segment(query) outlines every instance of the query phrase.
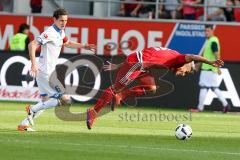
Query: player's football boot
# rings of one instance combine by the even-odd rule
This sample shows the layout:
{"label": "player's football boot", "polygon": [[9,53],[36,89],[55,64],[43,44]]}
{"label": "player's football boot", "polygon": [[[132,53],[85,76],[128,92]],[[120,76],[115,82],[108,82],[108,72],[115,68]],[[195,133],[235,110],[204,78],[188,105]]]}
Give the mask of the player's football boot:
{"label": "player's football boot", "polygon": [[18,131],[25,131],[29,132],[33,132],[36,131],[29,126],[23,125],[19,125],[17,128]]}
{"label": "player's football boot", "polygon": [[95,108],[90,108],[88,109],[87,110],[87,117],[86,121],[87,127],[89,130],[91,129],[93,125],[96,120],[97,114],[95,110],[93,109]]}
{"label": "player's football boot", "polygon": [[223,111],[221,112],[225,113],[229,112],[231,108],[230,107],[228,104],[227,106],[223,107]]}
{"label": "player's football boot", "polygon": [[112,99],[111,104],[111,110],[114,111],[115,111],[116,107],[117,106],[121,104],[121,102],[122,98],[121,98],[120,94],[115,94]]}
{"label": "player's football boot", "polygon": [[34,120],[33,122],[34,114],[35,114],[31,109],[30,105],[27,105],[25,109],[27,113],[27,118],[30,124],[30,125],[34,125]]}

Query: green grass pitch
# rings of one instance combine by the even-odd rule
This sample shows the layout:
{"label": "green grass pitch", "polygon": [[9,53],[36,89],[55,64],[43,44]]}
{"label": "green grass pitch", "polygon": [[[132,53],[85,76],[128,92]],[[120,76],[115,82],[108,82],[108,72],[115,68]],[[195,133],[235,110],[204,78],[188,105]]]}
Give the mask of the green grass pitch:
{"label": "green grass pitch", "polygon": [[[97,159],[106,160],[121,160],[125,159],[136,160],[203,160],[211,160],[215,159],[220,160],[240,160],[240,115],[236,114],[225,114],[213,112],[194,113],[190,116],[188,112],[181,110],[160,109],[155,108],[143,107],[139,108],[123,107],[118,108],[115,112],[112,112],[101,117],[96,123],[92,131],[87,129],[84,122],[76,122],[62,121],[55,116],[53,109],[45,111],[40,117],[36,119],[34,128],[38,131],[33,133],[20,132],[16,131],[16,127],[26,115],[24,111],[24,103],[0,102],[0,159],[3,160],[81,160],[93,160]],[[192,139],[185,141],[176,140],[174,133],[175,126],[181,123],[185,123],[190,125],[193,130],[193,135]],[[160,112],[166,115],[179,115],[184,117],[177,121],[159,120],[143,117]],[[78,107],[75,104],[71,109],[72,112],[78,112],[85,111],[88,105]],[[126,114],[136,116],[131,118],[126,118]],[[137,114],[141,115],[138,120]]]}

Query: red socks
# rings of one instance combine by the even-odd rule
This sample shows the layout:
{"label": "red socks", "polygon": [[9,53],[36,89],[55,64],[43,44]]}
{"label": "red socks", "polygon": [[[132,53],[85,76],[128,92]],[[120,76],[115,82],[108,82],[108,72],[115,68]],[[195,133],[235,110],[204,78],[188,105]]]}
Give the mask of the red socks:
{"label": "red socks", "polygon": [[106,105],[106,104],[110,103],[113,97],[113,93],[111,87],[110,87],[105,90],[104,91],[100,97],[99,97],[97,102],[94,107],[94,109],[98,114],[101,110],[101,109],[105,107]]}
{"label": "red socks", "polygon": [[[109,103],[110,103],[114,95],[113,91],[112,91],[111,87],[110,87],[106,89],[98,99],[94,107],[94,110],[98,113]],[[145,95],[147,90],[147,86],[135,86],[137,87],[133,87],[129,89],[124,90],[123,92],[119,93],[119,95],[121,98],[121,100],[123,100],[127,98],[128,97],[137,97],[143,95]]]}

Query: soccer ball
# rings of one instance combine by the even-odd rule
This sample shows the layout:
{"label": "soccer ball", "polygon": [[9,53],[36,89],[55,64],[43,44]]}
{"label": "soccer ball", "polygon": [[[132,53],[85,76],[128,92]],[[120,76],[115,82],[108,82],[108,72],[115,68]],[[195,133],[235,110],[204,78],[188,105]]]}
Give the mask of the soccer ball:
{"label": "soccer ball", "polygon": [[177,139],[182,140],[186,140],[191,138],[192,136],[192,130],[190,126],[186,124],[181,124],[177,126],[175,130],[175,135]]}

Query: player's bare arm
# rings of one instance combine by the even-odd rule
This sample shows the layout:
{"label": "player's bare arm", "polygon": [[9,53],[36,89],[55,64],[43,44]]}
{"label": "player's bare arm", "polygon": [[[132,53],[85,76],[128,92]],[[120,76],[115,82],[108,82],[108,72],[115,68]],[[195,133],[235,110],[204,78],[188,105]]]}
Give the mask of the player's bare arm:
{"label": "player's bare arm", "polygon": [[96,49],[96,46],[93,44],[84,44],[76,42],[70,41],[66,41],[68,42],[64,43],[64,47],[65,46],[69,48],[76,48],[74,49],[78,48],[82,48],[88,50],[90,50],[95,53]]}
{"label": "player's bare arm", "polygon": [[225,64],[224,63],[223,61],[219,59],[215,61],[210,61],[207,59],[201,56],[197,55],[195,55],[187,54],[185,58],[187,62],[195,61],[205,63],[211,65],[215,67],[221,67]]}
{"label": "player's bare arm", "polygon": [[36,62],[36,58],[35,54],[38,47],[39,47],[39,43],[35,40],[31,41],[33,42],[30,42],[28,46],[30,59],[31,61],[31,70],[30,72],[31,76],[36,77],[36,76],[38,72],[38,67]]}

